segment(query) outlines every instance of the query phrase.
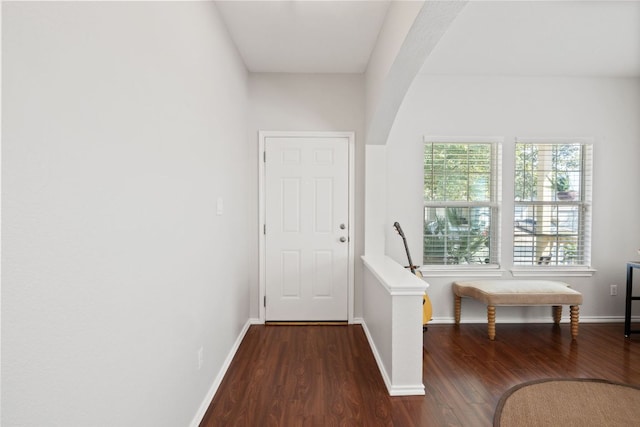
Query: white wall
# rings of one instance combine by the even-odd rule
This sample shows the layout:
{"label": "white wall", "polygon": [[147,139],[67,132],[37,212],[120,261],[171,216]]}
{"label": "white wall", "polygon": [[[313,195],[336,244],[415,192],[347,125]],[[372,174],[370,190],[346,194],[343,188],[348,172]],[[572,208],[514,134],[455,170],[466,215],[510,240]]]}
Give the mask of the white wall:
{"label": "white wall", "polygon": [[366,95],[366,122],[369,127],[375,113],[380,106],[381,94],[385,85],[389,85],[388,75],[397,56],[403,46],[406,37],[423,6],[424,1],[401,1],[399,2],[390,2],[387,13],[368,63],[365,75]]}
{"label": "white wall", "polygon": [[384,254],[386,219],[385,211],[379,207],[386,204],[385,193],[378,184],[385,182],[385,155],[384,150],[397,113],[416,75],[427,58],[456,17],[466,7],[467,1],[445,2],[403,2],[391,2],[377,41],[371,55],[365,76],[366,150],[366,180],[367,194],[365,202],[365,242],[367,255],[380,255]]}
{"label": "white wall", "polygon": [[[362,262],[360,258],[364,250],[364,223],[363,219],[364,189],[364,79],[362,75],[348,74],[292,74],[250,73],[249,78],[250,139],[251,153],[247,161],[252,168],[251,177],[255,184],[249,196],[257,210],[258,179],[257,175],[258,155],[258,131],[355,131],[355,278],[354,313],[355,317],[362,317]],[[256,276],[251,289],[251,317],[259,318],[259,287],[256,267]],[[253,229],[257,248],[258,234],[258,225],[256,219]]]}
{"label": "white wall", "polygon": [[[247,144],[247,73],[211,2],[85,2],[53,3],[3,3],[2,293],[2,426],[55,426],[186,426],[192,421],[249,317],[249,270],[258,252],[252,243],[256,210],[246,195],[255,193],[254,163],[247,162],[255,147]],[[216,216],[216,198],[224,199],[224,215]],[[197,352],[203,346],[203,369],[197,370]]]}
{"label": "white wall", "polygon": [[[584,320],[610,320],[624,315],[625,262],[638,258],[636,250],[640,245],[640,223],[637,219],[640,206],[637,187],[640,182],[640,120],[640,79],[537,77],[448,76],[419,75],[413,84],[399,112],[387,145],[387,224],[386,253],[406,266],[406,258],[400,237],[394,235],[390,225],[395,221],[400,221],[408,237],[414,262],[421,263],[422,247],[422,135],[483,136],[503,136],[506,140],[503,146],[502,263],[507,271],[511,266],[511,242],[514,138],[530,136],[542,137],[565,136],[594,137],[594,168],[592,265],[597,271],[592,278],[556,278],[568,282],[585,295],[580,317]],[[453,317],[453,302],[450,278],[430,278],[426,279],[431,285],[428,291],[433,303],[435,320],[451,321]],[[505,308],[498,309],[498,320],[520,320],[550,318],[547,308]],[[465,300],[462,319],[486,319],[484,305]],[[609,296],[609,284],[618,284],[618,296]],[[503,277],[510,278],[508,270]]]}
{"label": "white wall", "polygon": [[396,114],[408,89],[424,62],[460,12],[468,5],[466,1],[445,2],[439,1],[399,1],[390,3],[389,8],[368,65],[366,73],[366,116],[367,144],[386,144]]}

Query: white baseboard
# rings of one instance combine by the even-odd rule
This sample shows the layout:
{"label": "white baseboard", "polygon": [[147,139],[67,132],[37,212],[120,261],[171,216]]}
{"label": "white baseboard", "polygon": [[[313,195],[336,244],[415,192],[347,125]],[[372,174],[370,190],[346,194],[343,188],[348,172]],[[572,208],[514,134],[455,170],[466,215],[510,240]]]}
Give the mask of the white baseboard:
{"label": "white baseboard", "polygon": [[421,396],[425,395],[425,388],[423,384],[415,386],[392,386],[389,392],[390,396],[414,396],[418,395]]}
{"label": "white baseboard", "polygon": [[424,384],[406,385],[393,385],[389,375],[386,370],[381,357],[377,349],[365,322],[364,319],[360,319],[362,326],[375,359],[384,382],[390,396],[408,396],[425,395],[425,389]]}
{"label": "white baseboard", "polygon": [[362,318],[362,326],[368,341],[370,347],[372,351],[380,372],[383,378],[383,380],[390,394],[392,389],[392,385],[391,380],[385,368],[381,357],[376,347],[372,337],[368,329],[366,324]]}
{"label": "white baseboard", "polygon": [[[579,323],[624,323],[624,316],[579,316]],[[530,318],[505,318],[501,319],[496,315],[496,323],[554,323],[550,316]],[[454,324],[455,322],[454,317],[434,317],[428,324]],[[463,318],[460,323],[487,323],[487,319],[484,315],[483,317]],[[560,323],[570,323],[570,317],[568,316],[563,316]],[[633,316],[631,320],[634,322],[640,322],[640,317]]]}
{"label": "white baseboard", "polygon": [[[579,321],[581,323],[624,323],[624,316],[580,316]],[[640,321],[640,317],[632,317],[631,321],[635,322]]]}
{"label": "white baseboard", "polygon": [[222,366],[200,406],[192,420],[189,427],[198,427],[207,411],[215,394],[223,379],[240,345],[249,328],[253,324],[262,324],[259,319],[249,318],[243,327],[227,356]]}

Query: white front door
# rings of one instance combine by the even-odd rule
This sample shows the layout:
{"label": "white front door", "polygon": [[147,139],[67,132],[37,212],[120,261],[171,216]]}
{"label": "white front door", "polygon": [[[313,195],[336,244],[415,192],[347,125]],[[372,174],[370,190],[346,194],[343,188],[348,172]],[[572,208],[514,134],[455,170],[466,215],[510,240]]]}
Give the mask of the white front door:
{"label": "white front door", "polygon": [[349,200],[349,141],[347,137],[265,137],[265,154],[265,321],[344,321],[348,320]]}

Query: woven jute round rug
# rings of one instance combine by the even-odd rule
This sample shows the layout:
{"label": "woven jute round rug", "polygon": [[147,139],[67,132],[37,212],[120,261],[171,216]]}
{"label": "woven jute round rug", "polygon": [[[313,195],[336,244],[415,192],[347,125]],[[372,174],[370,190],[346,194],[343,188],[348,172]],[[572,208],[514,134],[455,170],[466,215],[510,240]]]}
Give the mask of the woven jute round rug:
{"label": "woven jute round rug", "polygon": [[586,426],[603,427],[640,426],[640,387],[598,379],[547,379],[524,383],[510,389],[503,395],[498,403],[494,417],[494,427],[501,427]]}

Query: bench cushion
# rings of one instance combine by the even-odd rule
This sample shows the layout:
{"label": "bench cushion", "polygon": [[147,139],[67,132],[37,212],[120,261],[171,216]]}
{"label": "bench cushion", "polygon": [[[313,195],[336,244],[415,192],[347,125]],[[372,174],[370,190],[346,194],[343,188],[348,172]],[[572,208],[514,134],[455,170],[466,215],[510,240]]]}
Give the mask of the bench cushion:
{"label": "bench cushion", "polygon": [[583,303],[582,294],[570,288],[567,283],[555,281],[533,280],[485,280],[483,281],[457,281],[453,283],[453,291],[456,296],[465,297],[470,297],[490,305],[579,305]]}

